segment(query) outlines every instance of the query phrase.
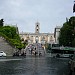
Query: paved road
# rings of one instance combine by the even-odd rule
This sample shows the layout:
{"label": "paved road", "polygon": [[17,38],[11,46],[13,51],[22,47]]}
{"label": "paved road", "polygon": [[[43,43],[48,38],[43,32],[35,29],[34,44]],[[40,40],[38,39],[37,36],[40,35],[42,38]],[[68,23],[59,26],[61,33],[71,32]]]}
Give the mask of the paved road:
{"label": "paved road", "polygon": [[68,75],[69,71],[68,66],[68,59],[64,58],[60,59],[47,57],[35,57],[31,56],[33,57],[18,58],[14,57],[16,58],[10,58],[12,57],[8,58],[0,58],[0,75]]}

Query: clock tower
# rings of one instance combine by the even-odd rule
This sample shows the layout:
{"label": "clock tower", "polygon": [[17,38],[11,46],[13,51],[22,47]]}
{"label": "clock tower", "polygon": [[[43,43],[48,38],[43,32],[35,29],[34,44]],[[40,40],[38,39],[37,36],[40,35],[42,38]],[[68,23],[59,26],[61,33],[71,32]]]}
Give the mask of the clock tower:
{"label": "clock tower", "polygon": [[35,33],[37,33],[38,34],[40,30],[40,26],[39,28],[40,23],[38,22],[36,22],[35,25]]}

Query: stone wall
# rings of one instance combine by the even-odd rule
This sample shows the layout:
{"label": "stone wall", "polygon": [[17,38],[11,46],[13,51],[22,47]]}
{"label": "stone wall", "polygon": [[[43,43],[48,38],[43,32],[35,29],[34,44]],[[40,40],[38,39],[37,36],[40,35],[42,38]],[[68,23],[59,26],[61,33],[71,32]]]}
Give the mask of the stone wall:
{"label": "stone wall", "polygon": [[14,48],[7,42],[6,41],[3,37],[0,36],[0,51],[4,51],[7,55],[8,56],[12,56],[15,50],[15,48]]}

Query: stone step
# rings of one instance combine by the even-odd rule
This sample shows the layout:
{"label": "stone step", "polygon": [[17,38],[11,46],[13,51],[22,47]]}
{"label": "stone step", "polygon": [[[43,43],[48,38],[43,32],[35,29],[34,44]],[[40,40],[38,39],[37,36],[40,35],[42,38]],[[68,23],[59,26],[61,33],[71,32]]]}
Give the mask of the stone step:
{"label": "stone step", "polygon": [[6,41],[3,37],[0,37],[0,51],[4,51],[7,55],[8,56],[12,56],[15,49],[16,48],[14,48],[7,42]]}

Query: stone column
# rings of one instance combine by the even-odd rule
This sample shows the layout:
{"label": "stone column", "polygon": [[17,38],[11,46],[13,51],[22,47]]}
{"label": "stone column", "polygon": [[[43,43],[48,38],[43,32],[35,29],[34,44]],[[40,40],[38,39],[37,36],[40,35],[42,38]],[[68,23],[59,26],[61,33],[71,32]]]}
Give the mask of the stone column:
{"label": "stone column", "polygon": [[41,36],[39,36],[39,43],[41,43]]}
{"label": "stone column", "polygon": [[48,36],[48,44],[50,41],[50,36]]}
{"label": "stone column", "polygon": [[33,43],[35,43],[35,35],[33,38]]}

